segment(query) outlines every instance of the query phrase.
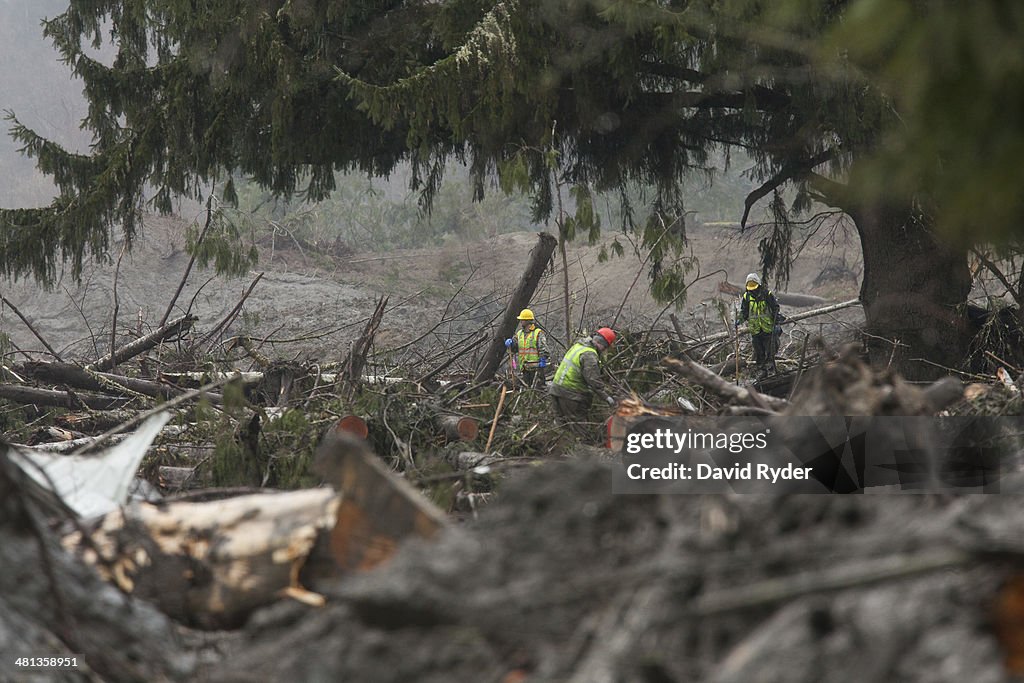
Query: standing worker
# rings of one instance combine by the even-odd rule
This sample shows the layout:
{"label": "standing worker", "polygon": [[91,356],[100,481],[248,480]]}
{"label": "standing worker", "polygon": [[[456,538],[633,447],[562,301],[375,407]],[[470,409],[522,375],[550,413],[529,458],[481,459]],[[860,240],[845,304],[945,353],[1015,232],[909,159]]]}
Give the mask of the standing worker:
{"label": "standing worker", "polygon": [[734,325],[738,328],[742,322],[746,322],[752,341],[755,362],[759,370],[756,378],[760,379],[776,371],[774,346],[775,330],[779,320],[779,305],[773,293],[762,285],[761,278],[755,273],[749,273],[746,279],[746,290],[742,296],[739,318]]}
{"label": "standing worker", "polygon": [[536,322],[534,314],[531,309],[523,309],[517,318],[520,322],[520,326],[513,338],[506,339],[505,344],[510,351],[517,355],[519,376],[527,386],[536,386],[544,383],[549,357],[545,335]]}
{"label": "standing worker", "polygon": [[614,406],[616,402],[600,374],[599,357],[614,344],[616,338],[615,331],[603,326],[592,337],[579,339],[566,353],[558,367],[549,390],[557,416],[565,421],[578,421],[585,420],[594,395],[598,395],[610,406]]}

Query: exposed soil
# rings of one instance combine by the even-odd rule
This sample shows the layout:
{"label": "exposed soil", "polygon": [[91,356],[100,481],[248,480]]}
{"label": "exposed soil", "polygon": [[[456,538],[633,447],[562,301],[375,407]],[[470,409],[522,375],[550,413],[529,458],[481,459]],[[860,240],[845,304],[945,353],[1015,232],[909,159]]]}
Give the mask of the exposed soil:
{"label": "exposed soil", "polygon": [[[505,295],[516,285],[537,235],[531,232],[516,232],[472,243],[453,242],[439,246],[384,254],[368,252],[343,256],[312,252],[284,238],[262,247],[260,261],[250,276],[233,280],[214,275],[211,270],[195,268],[177,303],[175,315],[188,308],[199,317],[198,331],[210,330],[231,311],[257,272],[266,272],[225,337],[243,333],[280,342],[263,347],[267,355],[326,361],[342,358],[381,294],[391,297],[377,341],[378,349],[398,345],[439,321],[450,299],[448,314],[455,332],[467,332],[488,324],[505,305]],[[109,349],[115,263],[88,265],[80,285],[65,277],[49,292],[29,281],[3,284],[4,293],[61,354],[87,360]],[[579,330],[605,324],[644,330],[666,309],[648,294],[646,267],[634,253],[599,263],[600,245],[574,245],[568,249],[573,327]],[[118,335],[121,340],[157,325],[187,266],[183,219],[151,217],[132,252],[123,257],[118,278]],[[737,282],[757,266],[757,243],[753,238],[740,238],[734,227],[694,226],[689,229],[690,253],[696,260],[680,320],[691,333],[725,329],[713,301],[733,299],[717,291],[720,281]],[[788,290],[836,301],[856,297],[860,264],[856,240],[840,235],[835,242],[808,243],[792,274]],[[531,303],[541,322],[556,338],[564,338],[561,267],[557,258]],[[36,350],[43,347],[6,306],[0,314],[2,328],[21,349]],[[667,332],[671,329],[666,315],[661,315],[655,327]]]}

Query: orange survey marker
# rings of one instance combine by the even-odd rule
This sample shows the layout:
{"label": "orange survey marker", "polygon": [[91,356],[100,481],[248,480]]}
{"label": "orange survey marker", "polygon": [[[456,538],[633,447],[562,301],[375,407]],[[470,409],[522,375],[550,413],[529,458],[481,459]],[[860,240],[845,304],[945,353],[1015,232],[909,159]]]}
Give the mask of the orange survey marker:
{"label": "orange survey marker", "polygon": [[374,568],[390,558],[401,541],[408,537],[433,538],[447,523],[444,514],[410,485],[390,471],[370,449],[366,442],[351,435],[332,431],[327,434],[316,453],[315,468],[342,494],[336,521],[330,537],[331,554],[341,570],[366,570]]}

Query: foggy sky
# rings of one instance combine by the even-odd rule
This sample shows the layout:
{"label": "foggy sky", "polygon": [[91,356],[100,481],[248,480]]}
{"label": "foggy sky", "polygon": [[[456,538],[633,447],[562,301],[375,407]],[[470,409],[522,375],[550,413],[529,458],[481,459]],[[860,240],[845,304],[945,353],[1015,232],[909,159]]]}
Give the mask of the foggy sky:
{"label": "foggy sky", "polygon": [[[46,137],[76,149],[84,149],[89,138],[79,130],[79,123],[87,111],[81,91],[81,82],[72,80],[70,68],[63,64],[58,53],[42,34],[41,19],[59,15],[67,5],[66,0],[0,0],[0,111],[12,110],[22,122]],[[9,123],[0,119],[0,206],[8,208],[47,205],[55,192],[50,180],[36,171],[34,161],[26,158],[17,152],[18,145],[8,135]]]}

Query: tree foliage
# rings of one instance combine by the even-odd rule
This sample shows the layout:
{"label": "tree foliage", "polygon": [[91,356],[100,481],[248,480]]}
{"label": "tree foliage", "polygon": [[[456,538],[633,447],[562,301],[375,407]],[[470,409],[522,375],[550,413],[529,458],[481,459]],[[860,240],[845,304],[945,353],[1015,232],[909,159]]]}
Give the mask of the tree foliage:
{"label": "tree foliage", "polygon": [[[449,143],[427,152],[406,149],[403,130],[385,130],[369,121],[334,80],[338,66],[379,79],[403,76],[408,63],[431,61],[438,56],[431,44],[409,39],[428,10],[416,2],[405,6],[383,3],[268,2],[75,1],[59,17],[46,23],[45,32],[82,82],[90,110],[83,124],[94,135],[90,155],[73,154],[33,133],[12,117],[12,134],[43,171],[53,176],[59,195],[49,207],[3,211],[0,264],[5,275],[30,275],[51,282],[61,261],[70,262],[72,275],[78,277],[85,254],[105,255],[113,226],[118,226],[130,244],[144,210],[170,211],[175,196],[202,199],[216,181],[229,190],[228,180],[236,175],[249,177],[279,196],[325,197],[334,188],[334,171],[353,169],[384,176],[403,158],[411,159],[419,174],[434,172],[437,161],[454,148]],[[97,60],[95,48],[113,42],[115,56],[110,64]]]}
{"label": "tree foliage", "polygon": [[971,2],[893,0],[889,2],[861,0],[853,5],[844,20],[827,36],[819,55],[845,54],[867,81],[884,93],[899,114],[898,124],[885,129],[875,154],[866,160],[868,181],[862,192],[869,196],[925,196],[942,230],[963,240],[1020,241],[1024,201],[1019,167],[1024,156],[1024,139],[1019,122],[1024,106],[1024,4],[1010,0],[990,0]]}
{"label": "tree foliage", "polygon": [[[769,196],[779,223],[761,245],[767,271],[785,276],[788,215],[835,186],[812,183],[817,176],[857,181],[855,190],[877,195],[890,190],[962,216],[987,191],[992,228],[1009,227],[1021,206],[1017,180],[1005,171],[1021,155],[1015,113],[1020,107],[1020,51],[1006,49],[1021,35],[1021,8],[1009,0],[957,3],[940,0],[593,0],[359,0],[343,3],[332,0],[71,0],[68,10],[44,29],[83,84],[90,106],[85,125],[95,137],[90,155],[71,154],[14,121],[13,133],[61,191],[51,207],[4,211],[0,258],[4,273],[52,279],[61,258],[78,274],[84,253],[103,254],[116,224],[130,241],[143,209],[170,210],[175,195],[202,199],[215,182],[230,190],[229,178],[247,176],[275,196],[320,199],[332,193],[339,169],[386,177],[404,160],[412,164],[412,184],[429,200],[441,187],[445,159],[454,156],[469,166],[475,196],[482,197],[492,177],[530,190],[537,219],[553,214],[558,186],[622,193],[624,223],[642,233],[645,245],[670,250],[652,260],[655,276],[684,236],[682,179],[737,147],[750,154],[760,186],[747,203]],[[629,202],[629,187],[654,187],[642,215]],[[95,46],[110,41],[116,54],[108,64],[95,57]],[[797,188],[790,203],[780,202],[776,190],[790,181]],[[883,171],[851,172],[868,159]],[[975,127],[983,127],[984,144],[974,147]],[[996,93],[1009,99],[1004,107],[992,105]],[[662,240],[667,225],[680,240]]]}

